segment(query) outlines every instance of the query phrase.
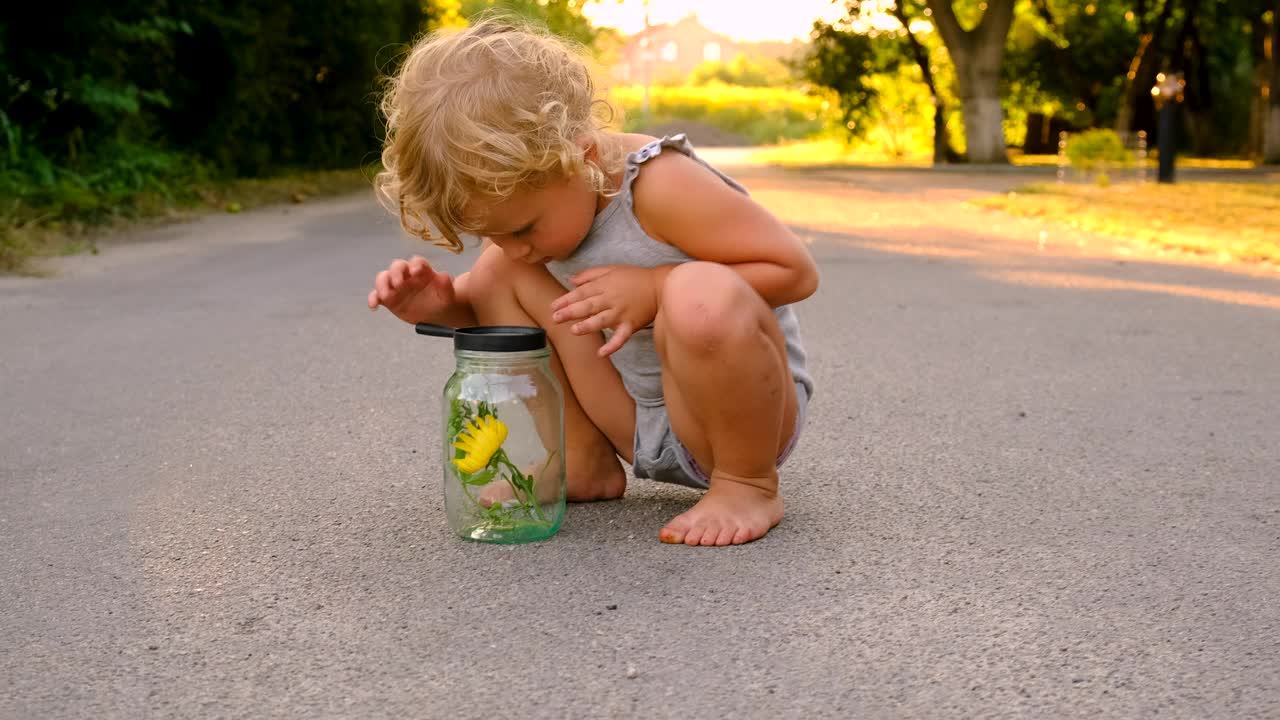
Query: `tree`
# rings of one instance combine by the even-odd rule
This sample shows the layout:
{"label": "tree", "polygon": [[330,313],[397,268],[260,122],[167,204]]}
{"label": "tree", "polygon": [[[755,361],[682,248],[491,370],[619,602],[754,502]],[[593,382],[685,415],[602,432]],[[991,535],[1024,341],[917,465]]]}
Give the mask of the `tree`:
{"label": "tree", "polygon": [[822,21],[815,21],[810,48],[796,65],[797,72],[805,80],[815,85],[835,91],[840,103],[842,118],[851,138],[860,137],[865,134],[878,95],[870,80],[874,74],[889,69],[877,54],[872,37],[864,33],[853,32]]}
{"label": "tree", "polygon": [[1150,92],[1160,68],[1163,41],[1171,28],[1171,21],[1175,0],[1164,0],[1152,21],[1147,13],[1149,7],[1146,0],[1136,0],[1137,9],[1135,13],[1139,27],[1139,41],[1129,68],[1124,96],[1116,122],[1116,130],[1123,134],[1130,132],[1141,126],[1150,126],[1154,110]]}
{"label": "tree", "polygon": [[[1159,72],[1182,72],[1186,83],[1181,113],[1186,131],[1179,134],[1196,154],[1239,153],[1249,147],[1261,152],[1260,97],[1266,84],[1260,73],[1268,33],[1265,15],[1276,0],[1120,0],[1110,3],[1082,3],[1075,0],[1029,0],[1035,12],[1016,16],[1004,64],[1006,109],[1013,103],[1046,108],[1045,112],[1060,115],[1077,127],[1110,126],[1125,134],[1144,129],[1150,136],[1157,129],[1151,91]],[[1250,77],[1251,65],[1258,74]]]}
{"label": "tree", "polygon": [[852,137],[861,137],[873,121],[885,122],[883,102],[877,87],[884,87],[883,78],[878,82],[872,77],[878,74],[898,72],[904,63],[914,63],[918,68],[934,108],[933,144],[935,165],[962,159],[950,146],[946,120],[947,112],[943,89],[934,67],[931,48],[910,26],[927,15],[922,0],[900,0],[890,11],[901,27],[896,30],[881,31],[884,8],[882,3],[845,0],[847,15],[837,26],[820,21],[815,23],[809,51],[799,65],[801,75],[811,83],[835,90],[840,99],[845,122]]}
{"label": "tree", "polygon": [[915,11],[908,15],[907,0],[896,0],[892,12],[902,26],[907,44],[933,99],[934,109],[933,164],[938,165],[958,159],[958,155],[951,149],[946,120],[946,108],[934,76],[928,48],[917,38],[911,27],[913,16],[919,16]]}
{"label": "tree", "polygon": [[584,46],[593,47],[599,32],[582,13],[585,0],[461,0],[461,15],[469,20],[485,12],[497,11],[510,13],[544,26],[553,33],[574,41]]}
{"label": "tree", "polygon": [[1270,75],[1267,94],[1268,100],[1267,118],[1263,134],[1263,158],[1267,164],[1280,164],[1280,0],[1276,0],[1270,14],[1270,41],[1268,45],[1270,57]]}
{"label": "tree", "polygon": [[378,86],[380,51],[409,42],[421,31],[425,15],[422,0],[369,0],[314,4],[268,0],[192,0],[178,4],[164,0],[121,0],[109,4],[79,0],[54,4],[29,3],[22,14],[0,17],[0,125],[5,130],[0,139],[0,195],[54,185],[59,177],[86,188],[87,203],[106,184],[136,191],[146,178],[159,176],[167,162],[175,173],[189,171],[193,159],[203,160],[215,170],[240,175],[259,175],[290,167],[352,167],[368,159],[377,148],[380,123],[370,98]]}
{"label": "tree", "polygon": [[[1029,47],[1021,48],[1017,42],[1012,43],[1005,64],[1006,77],[1013,76],[1035,80],[1039,90],[1056,101],[1059,106],[1058,111],[1079,127],[1114,123],[1121,96],[1125,89],[1124,74],[1130,63],[1137,38],[1137,29],[1132,8],[1122,2],[1084,4],[1071,0],[1032,0],[1040,25],[1035,31],[1038,35]],[[1020,35],[1016,24],[1029,18],[1016,18],[1013,35]]]}
{"label": "tree", "polygon": [[1005,51],[1005,42],[1013,20],[1014,0],[988,0],[980,19],[970,30],[963,29],[951,0],[927,0],[927,5],[954,65],[964,121],[967,155],[971,163],[1007,163],[1003,130],[1003,114],[1000,95],[1000,71]]}

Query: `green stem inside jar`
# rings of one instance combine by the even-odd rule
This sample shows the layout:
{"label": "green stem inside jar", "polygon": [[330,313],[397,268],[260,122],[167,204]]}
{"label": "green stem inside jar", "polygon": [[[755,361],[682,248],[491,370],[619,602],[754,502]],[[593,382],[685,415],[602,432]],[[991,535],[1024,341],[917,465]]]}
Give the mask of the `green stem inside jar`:
{"label": "green stem inside jar", "polygon": [[[533,476],[525,474],[514,465],[504,451],[500,449],[494,455],[487,469],[471,474],[457,473],[464,493],[490,525],[496,528],[513,528],[523,525],[545,526],[550,524],[535,496]],[[504,465],[508,473],[502,477],[512,489],[515,504],[501,503],[492,503],[486,506],[469,490],[471,486],[481,487],[490,484],[495,470]]]}

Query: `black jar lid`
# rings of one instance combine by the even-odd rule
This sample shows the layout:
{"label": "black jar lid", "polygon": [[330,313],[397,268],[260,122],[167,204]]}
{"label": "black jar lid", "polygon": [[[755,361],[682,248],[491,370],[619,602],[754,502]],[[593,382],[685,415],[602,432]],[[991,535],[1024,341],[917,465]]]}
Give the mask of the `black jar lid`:
{"label": "black jar lid", "polygon": [[542,328],[518,326],[479,326],[454,329],[428,323],[417,323],[414,328],[418,334],[453,338],[455,350],[487,352],[523,352],[541,350],[546,347],[546,333]]}

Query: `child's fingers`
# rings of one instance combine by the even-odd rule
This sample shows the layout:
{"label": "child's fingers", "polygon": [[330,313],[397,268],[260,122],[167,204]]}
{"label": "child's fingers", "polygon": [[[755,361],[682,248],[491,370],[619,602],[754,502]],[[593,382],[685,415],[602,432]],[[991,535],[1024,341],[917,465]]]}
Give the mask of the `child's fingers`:
{"label": "child's fingers", "polygon": [[553,320],[558,322],[560,321],[578,319],[587,317],[603,308],[605,304],[601,298],[604,292],[602,288],[594,286],[586,286],[571,291],[557,298],[552,304]]}
{"label": "child's fingers", "polygon": [[613,333],[609,340],[599,349],[598,353],[600,357],[607,357],[617,351],[630,338],[633,333],[630,323],[622,322],[615,328]]}
{"label": "child's fingers", "polygon": [[598,266],[600,267],[589,268],[569,278],[571,283],[575,285],[583,285],[607,274],[613,270],[614,266]]}
{"label": "child's fingers", "polygon": [[379,305],[378,295],[376,290],[371,290],[367,298],[368,306],[370,310],[376,310]]}
{"label": "child's fingers", "polygon": [[389,271],[384,270],[378,273],[375,279],[375,292],[380,301],[385,301],[391,293],[389,275]]}
{"label": "child's fingers", "polygon": [[571,328],[571,332],[578,335],[585,335],[601,331],[605,328],[614,326],[617,322],[617,313],[611,309],[605,309],[602,311],[592,315],[586,319],[576,323]]}
{"label": "child's fingers", "polygon": [[378,275],[375,281],[375,291],[377,299],[379,303],[390,308],[398,295],[398,291],[391,286],[391,276],[390,271],[382,271]]}
{"label": "child's fingers", "polygon": [[579,288],[565,293],[554,300],[551,305],[553,313],[581,300],[586,296],[583,288]]}
{"label": "child's fingers", "polygon": [[442,272],[436,272],[431,275],[429,282],[423,284],[429,286],[433,286],[437,289],[442,291],[452,287],[453,279],[448,273]]}
{"label": "child's fingers", "polygon": [[408,263],[403,260],[397,260],[393,262],[388,271],[389,275],[390,287],[393,290],[399,289],[405,282],[406,273],[408,269]]}
{"label": "child's fingers", "polygon": [[414,279],[420,279],[432,277],[432,268],[425,258],[418,256],[414,256],[407,262],[407,274]]}
{"label": "child's fingers", "polygon": [[552,318],[553,322],[564,322],[589,318],[607,308],[598,296],[592,296],[575,302],[560,310],[553,312]]}

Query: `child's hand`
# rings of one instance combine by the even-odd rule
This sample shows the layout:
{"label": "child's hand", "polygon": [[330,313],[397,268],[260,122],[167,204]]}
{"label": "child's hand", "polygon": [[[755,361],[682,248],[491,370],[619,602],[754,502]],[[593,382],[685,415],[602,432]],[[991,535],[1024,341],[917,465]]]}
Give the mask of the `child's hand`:
{"label": "child's hand", "polygon": [[448,273],[434,271],[424,257],[416,256],[409,260],[397,259],[389,267],[376,276],[374,289],[368,294],[368,307],[375,311],[380,305],[385,307],[400,319],[410,323],[439,321],[454,313],[459,301],[455,292],[453,279]]}
{"label": "child's hand", "polygon": [[616,265],[588,269],[570,278],[576,288],[552,302],[553,321],[559,323],[577,321],[570,328],[575,335],[591,334],[609,328],[613,330],[612,337],[599,349],[599,356],[605,357],[618,350],[635,331],[649,325],[655,318],[658,306],[658,294],[665,268],[652,269]]}

